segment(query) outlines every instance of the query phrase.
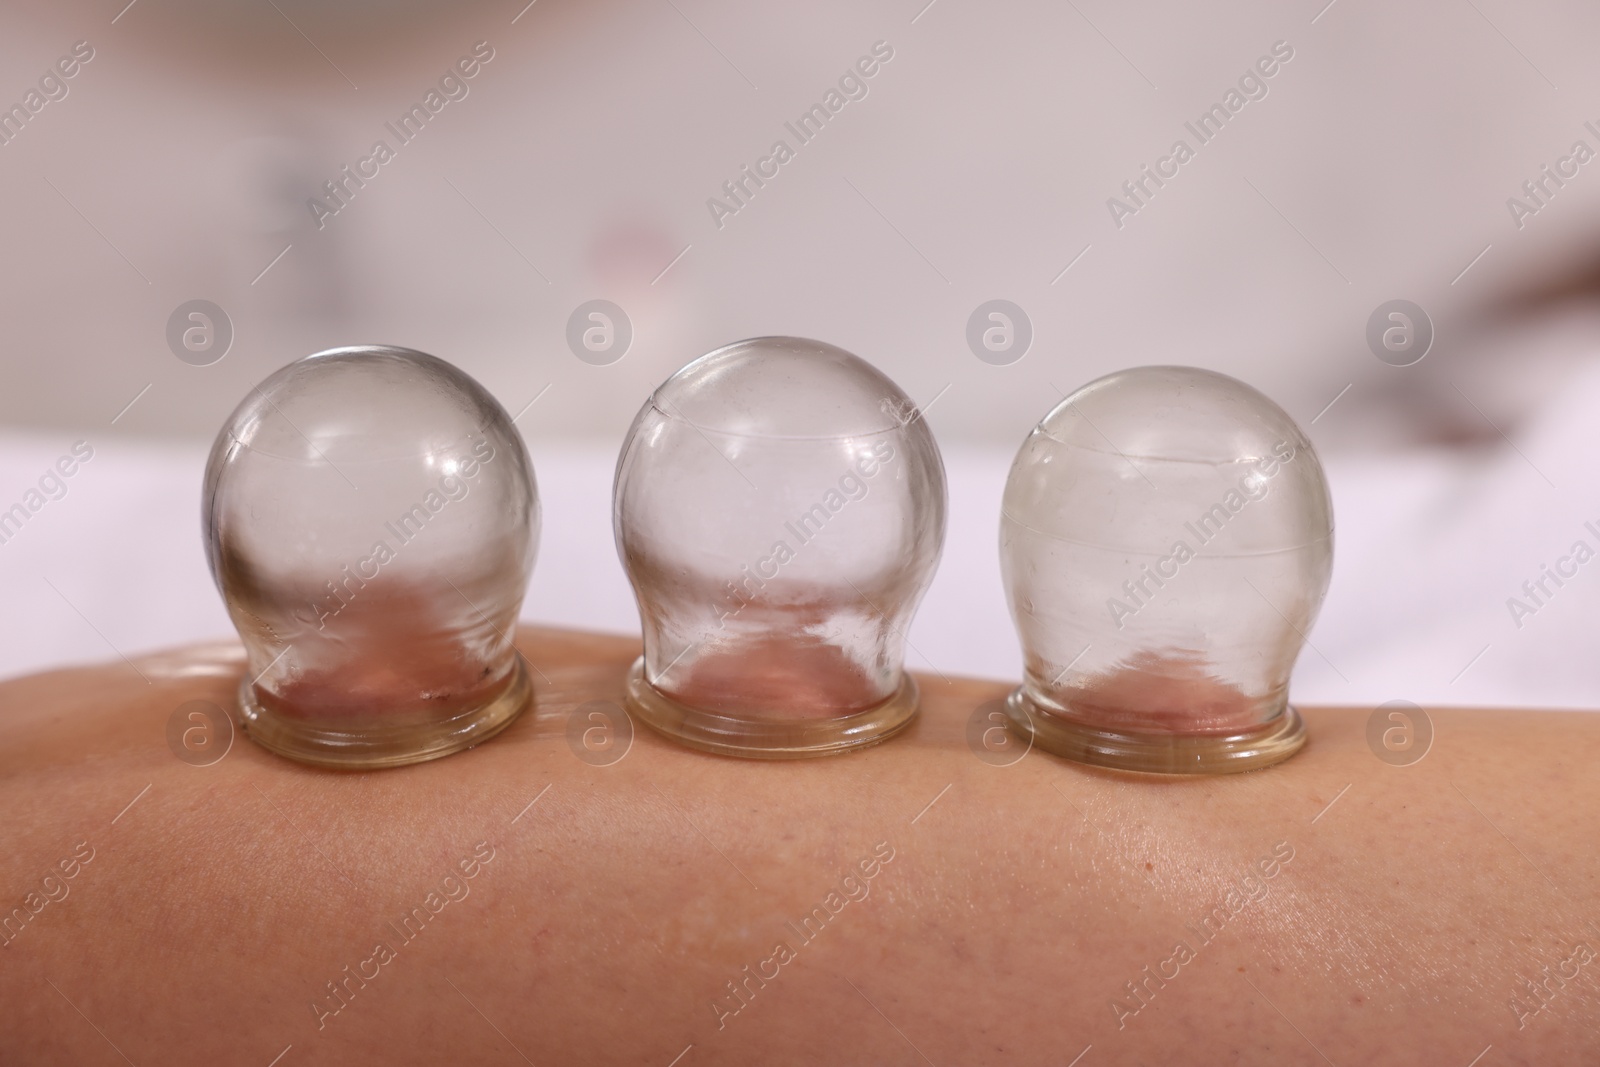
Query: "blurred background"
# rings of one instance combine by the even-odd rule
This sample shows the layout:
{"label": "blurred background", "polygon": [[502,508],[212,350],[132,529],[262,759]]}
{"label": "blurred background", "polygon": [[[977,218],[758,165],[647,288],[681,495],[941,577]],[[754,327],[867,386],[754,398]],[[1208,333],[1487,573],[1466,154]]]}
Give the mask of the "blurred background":
{"label": "blurred background", "polygon": [[[382,341],[452,360],[498,396],[528,440],[544,494],[545,535],[523,616],[532,621],[637,633],[635,606],[611,544],[610,477],[623,432],[653,386],[690,358],[742,336],[788,333],[825,339],[872,360],[924,407],[951,471],[951,526],[943,564],[911,635],[910,666],[947,673],[1015,677],[1021,664],[1001,590],[995,544],[1000,494],[1010,457],[1036,421],[1067,392],[1118,367],[1190,363],[1241,377],[1275,399],[1309,431],[1330,473],[1338,525],[1335,580],[1292,687],[1301,702],[1600,706],[1600,661],[1592,653],[1600,575],[1575,543],[1600,551],[1600,476],[1594,468],[1600,381],[1600,8],[1573,0],[1479,0],[977,4],[964,0],[743,5],[717,0],[403,2],[279,0],[71,0],[5,10],[0,38],[0,323],[0,512],[20,502],[29,513],[0,542],[0,676],[232,634],[205,567],[199,536],[200,470],[216,429],[252,386],[285,362],[334,345]],[[594,299],[620,307],[632,334],[622,354],[575,351],[568,321]],[[969,344],[969,319],[991,300],[1009,300],[1027,323],[999,353]],[[93,453],[57,491],[39,479],[75,446]],[[803,142],[790,127],[818,104],[829,118]],[[781,139],[793,158],[763,164]],[[1193,157],[1164,163],[1183,139]]]}

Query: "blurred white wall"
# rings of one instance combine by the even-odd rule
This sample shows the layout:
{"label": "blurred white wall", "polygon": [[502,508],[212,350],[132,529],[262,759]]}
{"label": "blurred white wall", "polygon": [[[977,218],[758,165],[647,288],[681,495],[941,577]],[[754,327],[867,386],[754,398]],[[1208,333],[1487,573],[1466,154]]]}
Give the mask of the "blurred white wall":
{"label": "blurred white wall", "polygon": [[[0,419],[17,426],[102,428],[146,383],[154,386],[117,425],[118,432],[208,437],[246,389],[278,365],[331,344],[380,339],[437,352],[484,380],[513,410],[553,382],[528,434],[616,439],[650,386],[693,355],[740,336],[785,332],[819,336],[873,359],[922,401],[955,383],[930,416],[941,436],[1014,443],[1062,390],[1120,366],[1161,360],[1197,363],[1247,378],[1307,422],[1348,383],[1356,386],[1316,428],[1327,448],[1410,437],[1464,409],[1447,376],[1493,417],[1516,420],[1560,386],[1560,361],[1482,350],[1474,314],[1487,300],[1589,263],[1600,249],[1600,164],[1587,167],[1519,231],[1505,204],[1529,180],[1598,122],[1600,9],[1581,3],[1460,2],[1284,4],[934,3],[743,5],[705,0],[570,2],[504,3],[378,5],[140,0],[116,18],[99,2],[14,11],[0,47],[0,101],[18,99],[80,39],[95,56],[0,154],[7,250],[0,287],[7,333]],[[319,232],[305,202],[372,146],[478,40],[495,58]],[[1427,308],[1439,335],[1428,361],[1403,371],[1377,363],[1363,341],[1368,313],[1397,296]],[[621,304],[636,328],[628,356],[607,369],[579,363],[563,340],[570,311],[597,296]],[[220,304],[237,330],[232,352],[212,368],[173,359],[163,336],[168,313],[193,297]],[[1011,367],[981,364],[964,341],[967,315],[991,297],[1015,301],[1034,322],[1033,350]],[[812,143],[800,147],[785,129],[881,39],[894,55]],[[1281,40],[1294,54],[1213,141],[1202,146],[1185,130]],[[1197,155],[1119,230],[1105,202],[1183,136]],[[797,156],[720,230],[705,202],[784,137]]]}
{"label": "blurred white wall", "polygon": [[[0,257],[0,429],[45,451],[87,438],[107,456],[199,448],[251,386],[281,364],[330,346],[375,340],[433,351],[479,377],[514,414],[546,390],[518,422],[538,454],[606,455],[652,387],[689,358],[744,335],[791,333],[827,339],[876,362],[922,403],[945,446],[1004,457],[1064,391],[1128,364],[1183,361],[1235,374],[1275,397],[1360,484],[1335,485],[1336,501],[1361,501],[1363,530],[1394,532],[1387,563],[1429,579],[1409,594],[1420,605],[1457,579],[1424,526],[1385,518],[1382,475],[1426,453],[1470,479],[1509,469],[1600,348],[1600,160],[1582,166],[1520,227],[1506,203],[1583,140],[1600,151],[1599,8],[1573,0],[1380,3],[973,3],[969,0],[741,5],[718,0],[346,3],[69,2],[6,12],[0,43],[0,108],[23,103],[57,61],[86,40],[94,55],[0,147],[5,254]],[[1537,528],[1566,522],[1597,486],[1581,464],[1524,503],[1521,482],[1482,503],[1485,515],[1518,508],[1528,536],[1448,562],[1467,571],[1538,572]],[[1365,340],[1370,314],[1397,297],[1423,306],[1436,334],[1427,358],[1408,368],[1380,363]],[[581,362],[566,344],[568,316],[592,298],[620,304],[634,328],[629,352],[607,367]],[[1032,348],[1005,367],[981,362],[967,345],[968,316],[989,299],[1014,301],[1032,321]],[[235,337],[219,363],[193,367],[168,348],[168,316],[194,298],[222,307]],[[786,129],[880,41],[890,57],[808,144]],[[387,129],[481,41],[493,55],[406,145]],[[1106,203],[1182,137],[1196,154],[1119,227]],[[306,203],[383,138],[396,152],[320,229]],[[737,213],[718,222],[706,202],[783,138],[796,152]],[[1207,144],[1187,129],[1275,48],[1288,58]],[[8,597],[35,576],[19,559],[0,559]],[[1448,495],[1446,474],[1402,491]],[[1477,595],[1491,615],[1509,592]],[[1557,702],[1581,703],[1581,678]]]}

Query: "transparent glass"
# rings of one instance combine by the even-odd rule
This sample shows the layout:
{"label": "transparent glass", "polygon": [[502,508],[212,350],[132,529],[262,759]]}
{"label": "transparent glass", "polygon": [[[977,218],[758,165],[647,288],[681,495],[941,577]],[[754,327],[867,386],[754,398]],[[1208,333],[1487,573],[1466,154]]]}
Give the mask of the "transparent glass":
{"label": "transparent glass", "polygon": [[916,685],[903,670],[904,634],[937,564],[945,528],[946,490],[942,459],[928,427],[906,394],[873,366],[846,351],[817,341],[770,336],[738,342],[693,360],[660,386],[636,416],[620,455],[615,480],[614,522],[619,553],[633,585],[642,618],[644,652],[629,681],[629,707],[650,725],[684,744],[725,754],[773,758],[822,755],[880,741],[908,725],[918,706]]}
{"label": "transparent glass", "polygon": [[1025,679],[1008,704],[1013,725],[1042,747],[1082,761],[1143,771],[1202,773],[1249,769],[1287,758],[1305,742],[1303,722],[1286,701],[1290,673],[1324,596],[1332,565],[1332,506],[1323,471],[1309,440],[1286,412],[1253,388],[1225,375],[1189,367],[1143,367],[1115,373],[1087,384],[1052,410],[1024,442],[1012,466],[1005,492],[1000,537],[1002,573],[1025,656]]}
{"label": "transparent glass", "polygon": [[372,346],[332,349],[287,365],[248,394],[218,434],[206,470],[202,520],[211,570],[250,658],[238,697],[247,734],[269,749],[302,762],[343,767],[388,767],[438,757],[482,741],[507,726],[532,699],[532,688],[511,639],[535,553],[540,517],[533,473],[524,445],[502,406],[474,380],[444,360],[408,349]]}

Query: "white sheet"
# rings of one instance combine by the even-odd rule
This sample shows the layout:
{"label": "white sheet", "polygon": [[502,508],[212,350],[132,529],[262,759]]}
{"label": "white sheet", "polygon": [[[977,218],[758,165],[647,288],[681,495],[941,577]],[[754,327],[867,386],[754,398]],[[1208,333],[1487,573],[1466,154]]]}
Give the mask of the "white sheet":
{"label": "white sheet", "polygon": [[[1581,539],[1600,551],[1600,538],[1583,524],[1600,520],[1589,413],[1600,399],[1600,370],[1580,376],[1524,439],[1479,456],[1439,450],[1329,461],[1337,515],[1337,561],[1328,600],[1295,673],[1295,700],[1373,705],[1396,698],[1424,703],[1588,708],[1600,705],[1600,658],[1592,653],[1600,598],[1600,560],[1584,565],[1533,612],[1516,621],[1506,603],[1522,586]],[[0,676],[127,655],[232,633],[204,562],[197,515],[205,448],[105,436],[90,442],[95,455],[66,480],[66,495],[45,505],[0,550]],[[1000,451],[946,446],[951,501],[949,534],[941,568],[912,629],[908,662],[917,669],[1002,678],[1016,677],[1021,662],[999,582],[996,539],[999,497],[1011,455]],[[614,552],[610,521],[611,445],[535,442],[531,445],[544,503],[544,535],[522,617],[541,623],[624,632],[637,630],[633,598]],[[20,498],[76,441],[75,437],[0,435],[0,510]]]}

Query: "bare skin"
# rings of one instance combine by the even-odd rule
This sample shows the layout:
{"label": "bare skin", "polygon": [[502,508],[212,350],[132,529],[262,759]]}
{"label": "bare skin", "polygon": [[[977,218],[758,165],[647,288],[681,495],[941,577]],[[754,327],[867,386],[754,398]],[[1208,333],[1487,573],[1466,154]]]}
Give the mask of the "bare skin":
{"label": "bare skin", "polygon": [[1367,709],[1306,709],[1310,746],[1276,769],[1215,779],[1169,781],[1097,772],[1034,751],[1004,768],[977,759],[965,739],[972,710],[1005,694],[1006,684],[920,677],[925,710],[908,732],[867,752],[814,761],[759,763],[695,754],[641,731],[620,763],[594,767],[567,744],[567,715],[587,699],[619,700],[635,641],[525,629],[518,642],[536,668],[539,706],[480,748],[420,766],[361,775],[310,770],[266,753],[241,735],[220,762],[199,768],[176,759],[165,738],[169,716],[189,699],[230,705],[241,663],[213,649],[138,661],[148,685],[125,662],[0,684],[0,918],[21,907],[0,948],[0,1062],[26,1064],[334,1064],[702,1064],[1151,1064],[1594,1064],[1600,1051],[1600,858],[1594,845],[1600,801],[1600,717],[1564,713],[1433,711],[1434,748],[1411,767],[1385,764],[1366,745]]}

